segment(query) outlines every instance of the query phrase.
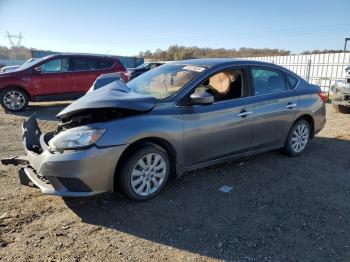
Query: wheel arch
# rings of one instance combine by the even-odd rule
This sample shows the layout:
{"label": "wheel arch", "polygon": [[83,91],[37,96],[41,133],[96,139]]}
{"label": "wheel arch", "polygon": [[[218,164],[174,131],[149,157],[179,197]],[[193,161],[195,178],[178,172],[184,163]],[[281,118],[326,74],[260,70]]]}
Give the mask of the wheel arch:
{"label": "wheel arch", "polygon": [[7,85],[2,88],[1,87],[1,91],[0,93],[2,93],[11,88],[15,88],[19,89],[25,93],[26,93],[27,96],[30,102],[32,99],[32,97],[26,89],[22,86],[15,84],[10,84],[8,85]]}
{"label": "wheel arch", "polygon": [[311,138],[313,138],[315,134],[315,125],[314,118],[309,114],[303,114],[301,115],[294,121],[292,127],[297,121],[302,120],[304,120],[308,122],[310,126],[311,130]]}
{"label": "wheel arch", "polygon": [[178,169],[177,168],[177,154],[174,144],[173,146],[170,142],[163,138],[157,137],[146,137],[135,141],[128,146],[123,152],[120,157],[117,163],[114,175],[114,187],[116,187],[117,176],[120,175],[120,172],[128,157],[139,149],[143,146],[148,144],[152,144],[160,147],[166,151],[169,157],[171,168],[171,174],[177,174]]}

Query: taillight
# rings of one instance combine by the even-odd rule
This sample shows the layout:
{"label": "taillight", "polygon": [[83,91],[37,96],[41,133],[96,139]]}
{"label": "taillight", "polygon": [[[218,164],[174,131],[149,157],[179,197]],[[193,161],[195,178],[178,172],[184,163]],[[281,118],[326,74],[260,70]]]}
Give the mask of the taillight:
{"label": "taillight", "polygon": [[318,93],[318,94],[324,103],[326,103],[328,99],[327,95],[325,94],[327,93],[322,92]]}

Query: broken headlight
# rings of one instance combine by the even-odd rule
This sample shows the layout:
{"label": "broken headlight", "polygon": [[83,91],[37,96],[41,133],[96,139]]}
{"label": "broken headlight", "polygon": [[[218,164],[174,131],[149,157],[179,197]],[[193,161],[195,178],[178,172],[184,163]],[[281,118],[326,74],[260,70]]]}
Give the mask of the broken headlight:
{"label": "broken headlight", "polygon": [[82,128],[78,127],[80,128],[75,128],[69,129],[60,133],[54,137],[49,141],[49,146],[52,150],[59,151],[67,150],[80,149],[88,147],[92,145],[102,136],[106,129],[98,129]]}

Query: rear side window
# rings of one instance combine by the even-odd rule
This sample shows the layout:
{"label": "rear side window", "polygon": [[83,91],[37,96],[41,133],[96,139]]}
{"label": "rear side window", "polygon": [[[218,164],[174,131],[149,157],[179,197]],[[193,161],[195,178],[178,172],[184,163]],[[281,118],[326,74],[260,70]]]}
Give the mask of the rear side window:
{"label": "rear side window", "polygon": [[72,70],[75,71],[97,70],[106,69],[111,68],[113,64],[113,61],[111,60],[107,60],[95,58],[94,58],[76,57],[72,59]]}
{"label": "rear side window", "polygon": [[108,69],[112,67],[114,63],[114,61],[112,60],[98,60],[98,65],[99,69]]}
{"label": "rear side window", "polygon": [[288,74],[287,73],[287,77],[289,84],[289,89],[294,89],[296,86],[298,82],[298,79],[293,76],[292,76]]}
{"label": "rear side window", "polygon": [[287,88],[285,79],[281,72],[277,70],[267,69],[257,68],[253,68],[252,72],[255,90],[255,94],[258,95],[273,93],[283,91],[285,91]]}

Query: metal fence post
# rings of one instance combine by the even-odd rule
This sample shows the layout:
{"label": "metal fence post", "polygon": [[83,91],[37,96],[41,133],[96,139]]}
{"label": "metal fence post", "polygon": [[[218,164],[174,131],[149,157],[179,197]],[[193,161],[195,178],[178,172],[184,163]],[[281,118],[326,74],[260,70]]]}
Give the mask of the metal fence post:
{"label": "metal fence post", "polygon": [[306,76],[308,83],[310,81],[310,77],[311,67],[311,59],[308,59],[307,68],[307,72]]}

